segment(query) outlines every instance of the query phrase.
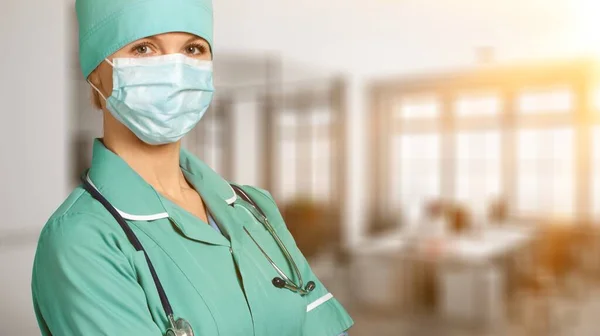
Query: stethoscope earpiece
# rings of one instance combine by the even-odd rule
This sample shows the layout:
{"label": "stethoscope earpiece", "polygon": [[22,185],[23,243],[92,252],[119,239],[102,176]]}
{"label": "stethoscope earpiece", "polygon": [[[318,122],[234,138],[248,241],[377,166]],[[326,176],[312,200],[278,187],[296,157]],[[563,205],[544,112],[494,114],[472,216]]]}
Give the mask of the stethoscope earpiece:
{"label": "stethoscope earpiece", "polygon": [[286,281],[279,277],[276,277],[272,279],[272,284],[277,288],[287,288],[302,295],[306,295],[311,292],[316,288],[316,285],[314,281],[309,281],[304,288],[299,287],[295,285],[286,283]]}

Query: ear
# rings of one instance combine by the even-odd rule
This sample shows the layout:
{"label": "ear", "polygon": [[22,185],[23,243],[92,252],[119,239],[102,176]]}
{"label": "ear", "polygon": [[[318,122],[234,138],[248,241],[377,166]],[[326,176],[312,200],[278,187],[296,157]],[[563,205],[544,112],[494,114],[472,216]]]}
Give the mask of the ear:
{"label": "ear", "polygon": [[[97,109],[102,110],[104,106],[105,102],[103,100],[100,96],[100,95],[94,88],[90,87],[91,91],[91,100],[92,106],[96,108]],[[96,88],[100,89],[102,87],[101,86],[98,73],[96,68],[88,77],[88,81],[93,84]]]}
{"label": "ear", "polygon": [[90,74],[87,79],[88,79],[89,83],[90,81],[94,86],[99,87],[100,85],[100,80],[98,72],[98,70],[96,67]]}

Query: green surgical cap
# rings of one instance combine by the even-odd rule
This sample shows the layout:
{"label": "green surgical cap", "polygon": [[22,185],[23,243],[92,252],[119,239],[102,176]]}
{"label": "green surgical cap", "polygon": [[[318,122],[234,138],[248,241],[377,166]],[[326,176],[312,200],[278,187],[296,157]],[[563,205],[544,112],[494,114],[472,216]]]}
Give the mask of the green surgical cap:
{"label": "green surgical cap", "polygon": [[213,19],[212,0],[76,0],[76,9],[79,27],[79,55],[81,68],[85,78],[107,57],[128,44],[142,38],[168,32],[187,32],[203,38],[213,47]]}

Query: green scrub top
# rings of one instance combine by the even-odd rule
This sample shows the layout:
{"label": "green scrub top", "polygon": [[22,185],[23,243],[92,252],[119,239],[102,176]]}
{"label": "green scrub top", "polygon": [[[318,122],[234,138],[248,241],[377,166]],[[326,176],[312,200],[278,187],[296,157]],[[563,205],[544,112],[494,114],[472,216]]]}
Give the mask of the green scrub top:
{"label": "green scrub top", "polygon": [[[187,151],[182,150],[180,166],[187,179],[201,195],[221,233],[160,195],[121,159],[97,140],[94,144],[92,166],[87,176],[104,197],[117,209],[133,230],[149,255],[173,308],[175,316],[188,319],[197,336],[207,335],[242,336],[337,336],[354,323],[342,306],[316,277],[296,245],[269,193],[261,189],[245,186],[245,190],[262,209],[297,263],[305,283],[311,280],[317,284],[315,290],[305,296],[274,287],[270,281],[278,274],[245,231],[244,226],[278,266],[289,276],[294,273],[275,241],[262,225],[243,207],[232,204],[239,201],[228,182]],[[118,224],[106,209],[82,188],[78,186],[52,216],[41,232],[33,268],[32,289],[35,312],[43,335],[135,335],[152,336],[164,335],[168,322],[143,253],[135,250]]]}

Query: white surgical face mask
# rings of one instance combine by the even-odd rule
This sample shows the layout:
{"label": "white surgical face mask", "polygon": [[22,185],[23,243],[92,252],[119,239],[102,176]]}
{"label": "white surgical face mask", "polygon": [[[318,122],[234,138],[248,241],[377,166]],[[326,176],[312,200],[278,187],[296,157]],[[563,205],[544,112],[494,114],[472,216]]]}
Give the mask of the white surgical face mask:
{"label": "white surgical face mask", "polygon": [[207,110],[212,100],[214,91],[212,62],[194,59],[181,54],[171,54],[161,56],[133,58],[115,58],[112,62],[106,60],[113,68],[113,92],[107,99],[91,82],[92,87],[105,99],[107,108],[116,119],[126,126],[140,139],[146,143],[153,145],[165,144],[178,141],[198,123]]}

